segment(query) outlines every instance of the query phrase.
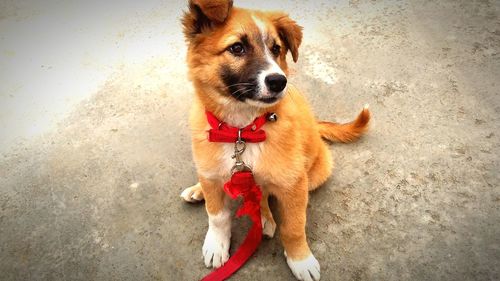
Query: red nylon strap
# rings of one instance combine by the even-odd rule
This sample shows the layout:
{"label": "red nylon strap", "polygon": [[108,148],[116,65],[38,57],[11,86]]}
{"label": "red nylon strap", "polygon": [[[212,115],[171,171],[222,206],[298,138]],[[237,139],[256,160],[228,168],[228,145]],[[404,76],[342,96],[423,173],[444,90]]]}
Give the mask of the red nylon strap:
{"label": "red nylon strap", "polygon": [[239,196],[243,196],[243,203],[237,212],[237,217],[248,215],[252,221],[253,224],[244,241],[233,256],[222,266],[203,278],[202,281],[219,281],[226,280],[244,264],[255,251],[258,247],[262,238],[262,228],[260,210],[261,191],[259,186],[255,182],[251,171],[235,172],[230,180],[224,186],[225,192],[235,199]]}
{"label": "red nylon strap", "polygon": [[[230,126],[224,122],[219,121],[210,111],[206,111],[207,120],[211,127],[209,131],[208,140],[211,142],[224,142],[233,143],[238,140],[238,134],[239,128],[234,127]],[[249,125],[241,129],[241,136],[244,141],[252,143],[261,142],[266,139],[266,134],[264,130],[260,129],[266,122],[268,113],[256,118],[250,125]]]}
{"label": "red nylon strap", "polygon": [[[261,191],[259,186],[255,183],[253,175],[250,171],[241,171],[233,174],[230,180],[224,186],[224,190],[231,198],[235,199],[239,196],[243,196],[243,202],[236,215],[240,217],[244,215],[248,215],[253,223],[244,241],[237,250],[224,265],[203,278],[202,281],[219,281],[226,280],[246,262],[259,246],[262,238],[262,227],[260,211]],[[238,134],[239,128],[232,127],[225,123],[220,121],[210,112],[206,111],[207,120],[211,127],[209,131],[208,140],[211,142],[222,142],[235,143],[238,139]],[[256,119],[249,125],[241,129],[241,138],[246,142],[263,142],[266,138],[266,134],[261,128],[267,121],[268,114],[264,114]]]}

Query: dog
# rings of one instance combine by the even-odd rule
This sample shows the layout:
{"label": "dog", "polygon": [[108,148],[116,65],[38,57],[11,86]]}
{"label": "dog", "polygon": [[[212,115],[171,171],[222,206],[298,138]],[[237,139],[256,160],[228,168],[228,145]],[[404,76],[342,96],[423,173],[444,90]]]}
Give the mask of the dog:
{"label": "dog", "polygon": [[205,201],[209,227],[202,247],[205,266],[217,268],[223,265],[229,258],[232,216],[228,207],[228,199],[223,190],[224,183],[230,179],[234,161],[231,157],[234,153],[234,144],[207,141],[207,131],[210,127],[205,112],[211,112],[220,121],[237,128],[245,127],[258,117],[271,112],[279,119],[275,122],[268,122],[262,127],[267,136],[266,142],[248,143],[241,159],[252,169],[255,180],[262,189],[261,212],[264,235],[272,237],[277,227],[268,204],[268,196],[274,196],[277,200],[277,207],[280,218],[280,235],[287,263],[297,280],[320,280],[320,266],[310,249],[306,237],[306,211],[309,192],[321,186],[331,174],[333,162],[326,142],[350,142],[356,140],[366,131],[370,118],[370,113],[366,105],[353,122],[341,124],[316,120],[309,105],[300,91],[288,82],[287,54],[291,53],[292,60],[297,63],[302,37],[302,28],[286,14],[281,12],[266,12],[233,7],[233,0],[190,0],[182,19],[183,31],[188,45],[187,58],[189,77],[194,86],[195,95],[189,119],[192,136],[192,151],[197,170],[199,182],[183,191],[180,197],[189,202]]}

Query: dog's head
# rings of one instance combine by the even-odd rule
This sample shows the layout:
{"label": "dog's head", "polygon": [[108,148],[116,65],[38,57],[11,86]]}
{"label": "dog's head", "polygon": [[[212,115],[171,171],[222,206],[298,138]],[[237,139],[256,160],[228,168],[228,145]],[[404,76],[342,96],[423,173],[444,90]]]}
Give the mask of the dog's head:
{"label": "dog's head", "polygon": [[206,95],[212,95],[211,99],[225,104],[232,102],[243,102],[253,106],[264,107],[276,104],[284,94],[286,89],[288,69],[286,59],[287,51],[291,52],[294,62],[298,60],[298,51],[302,38],[302,28],[298,25],[285,14],[278,12],[262,12],[236,8],[232,8],[232,0],[190,0],[189,7],[182,20],[185,36],[188,43],[188,62],[190,70],[190,77],[196,85],[203,88]]}

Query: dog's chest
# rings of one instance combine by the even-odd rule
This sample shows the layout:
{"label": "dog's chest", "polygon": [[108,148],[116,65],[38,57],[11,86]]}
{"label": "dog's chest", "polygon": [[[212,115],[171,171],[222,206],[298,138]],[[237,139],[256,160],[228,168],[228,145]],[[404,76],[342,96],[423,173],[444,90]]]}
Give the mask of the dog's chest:
{"label": "dog's chest", "polygon": [[[211,143],[205,142],[199,144],[199,151],[210,151],[213,153],[195,153],[195,160],[198,164],[198,172],[203,176],[209,179],[217,179],[228,180],[231,176],[232,169],[235,165],[236,159],[232,157],[235,153],[235,143]],[[245,149],[241,156],[242,161],[253,170],[257,169],[262,161],[262,159],[265,155],[264,151],[267,141],[255,143],[246,142]],[[232,127],[243,128],[247,126],[259,115],[254,112],[248,112],[243,109],[239,110],[234,110],[226,113],[225,120],[231,120],[229,124]],[[208,131],[211,127],[207,124],[203,131]],[[266,132],[266,124],[261,128]],[[206,144],[206,148],[202,147]]]}
{"label": "dog's chest", "polygon": [[[217,153],[213,154],[202,154],[197,156],[195,153],[195,161],[197,162],[198,173],[208,179],[216,180],[221,179],[226,182],[231,176],[232,169],[235,165],[235,159],[232,157],[235,153],[233,143],[217,143],[221,146]],[[241,157],[242,160],[253,170],[255,170],[261,161],[263,148],[263,144],[252,143],[248,143]]]}
{"label": "dog's chest", "polygon": [[[242,161],[253,169],[256,167],[262,154],[263,147],[263,143],[248,143],[245,145],[245,149],[241,156]],[[222,171],[230,171],[235,164],[235,159],[232,157],[235,153],[235,144],[223,144],[221,159],[222,158],[220,169]]]}

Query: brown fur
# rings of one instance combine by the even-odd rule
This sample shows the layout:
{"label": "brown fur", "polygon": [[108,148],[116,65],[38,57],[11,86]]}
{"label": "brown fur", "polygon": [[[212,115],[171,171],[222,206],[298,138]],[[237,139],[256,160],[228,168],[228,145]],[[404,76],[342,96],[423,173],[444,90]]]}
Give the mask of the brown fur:
{"label": "brown fur", "polygon": [[319,131],[322,137],[327,140],[333,142],[341,142],[346,143],[351,142],[356,140],[366,131],[368,123],[370,119],[370,113],[368,109],[364,108],[362,112],[358,116],[355,121],[345,124],[340,124],[332,122],[322,121],[318,122]]}
{"label": "brown fur", "polygon": [[[263,216],[274,224],[272,215],[267,204],[267,193],[277,198],[279,212],[281,219],[280,230],[282,242],[289,257],[295,260],[301,260],[311,254],[306,238],[305,229],[308,192],[320,186],[330,176],[333,163],[329,150],[322,138],[332,141],[348,142],[356,139],[365,131],[370,118],[369,109],[364,109],[353,123],[343,125],[327,122],[317,122],[304,96],[292,85],[288,84],[286,94],[278,104],[267,108],[255,108],[227,96],[224,92],[225,86],[218,75],[218,66],[227,65],[234,69],[241,69],[244,65],[224,50],[235,40],[234,35],[243,32],[250,34],[259,33],[253,19],[256,17],[266,25],[274,39],[284,46],[284,51],[275,59],[283,71],[288,74],[286,55],[289,50],[295,62],[299,55],[298,51],[302,38],[302,29],[284,13],[268,13],[232,8],[232,1],[217,1],[216,5],[207,5],[213,1],[194,0],[190,2],[190,11],[186,13],[183,19],[184,30],[189,46],[187,59],[190,77],[195,87],[195,98],[190,115],[193,155],[199,174],[199,178],[205,199],[207,212],[215,215],[223,209],[225,196],[222,186],[230,177],[229,170],[221,163],[231,156],[224,152],[224,144],[208,142],[207,137],[208,125],[204,111],[209,110],[220,119],[230,124],[235,116],[247,116],[247,125],[256,117],[267,112],[275,112],[279,118],[275,123],[266,123],[263,128],[267,135],[267,141],[258,144],[261,153],[253,168],[253,172],[257,182],[262,188],[265,196],[261,205]],[[206,18],[197,14],[202,10]]]}

